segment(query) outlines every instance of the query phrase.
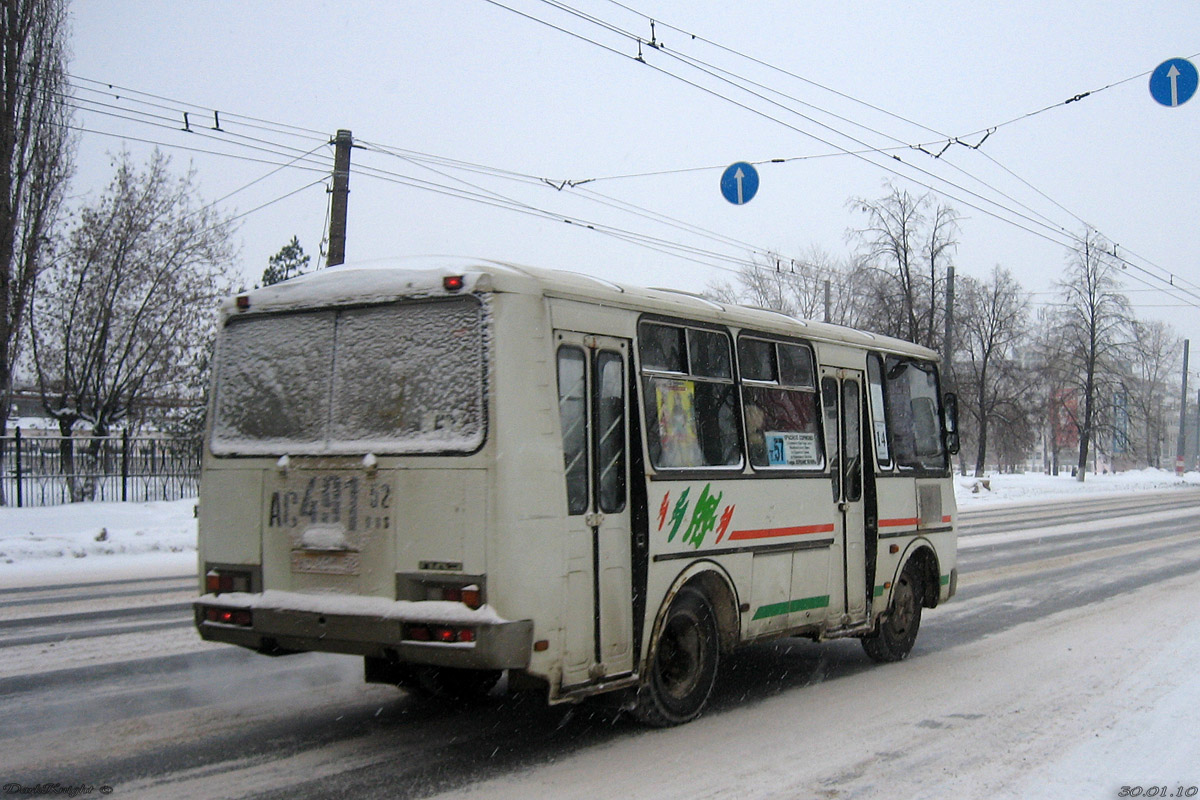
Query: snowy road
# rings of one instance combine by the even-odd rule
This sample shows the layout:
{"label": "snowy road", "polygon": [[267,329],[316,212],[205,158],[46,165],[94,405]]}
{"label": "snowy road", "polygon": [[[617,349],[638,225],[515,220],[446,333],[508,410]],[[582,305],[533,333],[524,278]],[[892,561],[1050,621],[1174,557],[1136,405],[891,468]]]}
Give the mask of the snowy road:
{"label": "snowy road", "polygon": [[[978,798],[1019,797],[1116,798],[1124,786],[1179,796],[1200,783],[1200,741],[1194,716],[1200,705],[1200,622],[1190,613],[1200,602],[1200,491],[1181,491],[972,510],[963,515],[960,596],[926,615],[913,657],[897,665],[873,666],[853,640],[817,644],[789,639],[745,649],[725,661],[710,711],[690,726],[651,732],[604,708],[547,708],[537,695],[496,697],[482,708],[446,707],[361,682],[359,660],[316,654],[274,659],[199,642],[176,610],[194,583],[165,582],[0,592],[0,783],[109,785],[121,797],[420,797],[871,798],[881,796]],[[149,609],[105,617],[103,609]]]}

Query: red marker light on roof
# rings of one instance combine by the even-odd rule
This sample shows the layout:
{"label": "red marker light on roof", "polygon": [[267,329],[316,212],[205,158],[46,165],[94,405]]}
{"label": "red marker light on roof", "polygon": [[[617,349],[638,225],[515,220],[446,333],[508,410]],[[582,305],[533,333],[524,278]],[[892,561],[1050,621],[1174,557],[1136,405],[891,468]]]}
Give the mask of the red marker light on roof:
{"label": "red marker light on roof", "polygon": [[452,276],[443,276],[443,287],[446,292],[457,292],[463,289],[465,285],[465,280],[463,276],[459,275]]}
{"label": "red marker light on roof", "polygon": [[235,300],[236,308],[240,311],[248,310],[250,306],[250,298],[246,295],[238,295]]}

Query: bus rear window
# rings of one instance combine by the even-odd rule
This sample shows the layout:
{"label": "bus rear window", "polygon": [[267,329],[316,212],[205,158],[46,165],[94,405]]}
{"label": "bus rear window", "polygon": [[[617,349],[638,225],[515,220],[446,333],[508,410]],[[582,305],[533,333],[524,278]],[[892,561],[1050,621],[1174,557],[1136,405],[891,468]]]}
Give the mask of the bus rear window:
{"label": "bus rear window", "polygon": [[484,376],[485,358],[482,307],[473,296],[450,300],[231,319],[222,333],[218,357],[212,449],[218,455],[378,453],[470,453],[482,446],[485,433]]}

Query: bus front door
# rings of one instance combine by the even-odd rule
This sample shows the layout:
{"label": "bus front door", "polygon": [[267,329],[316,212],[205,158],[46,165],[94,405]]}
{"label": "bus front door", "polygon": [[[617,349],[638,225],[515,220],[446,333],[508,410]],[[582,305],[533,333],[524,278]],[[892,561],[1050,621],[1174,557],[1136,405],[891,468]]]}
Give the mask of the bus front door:
{"label": "bus front door", "polygon": [[[833,481],[833,500],[836,506],[835,524],[841,529],[835,533],[834,549],[840,551],[840,559],[835,556],[831,564],[831,612],[841,610],[842,624],[853,624],[866,618],[867,583],[866,578],[864,485],[864,454],[862,420],[862,373],[855,370],[823,368],[822,373],[822,396],[831,474]],[[836,622],[838,614],[834,613],[830,618]]]}
{"label": "bus front door", "polygon": [[563,331],[556,331],[559,408],[562,425],[568,508],[567,583],[563,686],[594,682],[633,672],[630,514],[628,505],[628,379],[629,345],[628,340]]}

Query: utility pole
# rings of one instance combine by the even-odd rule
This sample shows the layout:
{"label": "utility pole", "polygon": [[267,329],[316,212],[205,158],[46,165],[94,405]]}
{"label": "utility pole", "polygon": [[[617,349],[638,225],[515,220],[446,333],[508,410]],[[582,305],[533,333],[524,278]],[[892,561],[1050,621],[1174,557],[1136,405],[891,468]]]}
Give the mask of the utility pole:
{"label": "utility pole", "polygon": [[952,376],[952,361],[953,351],[952,340],[954,316],[954,296],[955,270],[954,266],[947,266],[947,272],[943,348],[943,355],[944,373],[948,376]]}
{"label": "utility pole", "polygon": [[1194,469],[1200,469],[1200,464],[1195,460],[1200,458],[1200,392],[1198,392],[1197,398],[1198,400],[1196,430],[1196,446],[1194,451],[1192,464]]}
{"label": "utility pole", "polygon": [[1187,384],[1190,340],[1185,339],[1184,343],[1183,358],[1181,404],[1179,428],[1177,440],[1176,474],[1181,477],[1184,473],[1186,438],[1186,415],[1188,402],[1187,391]]}
{"label": "utility pole", "polygon": [[831,284],[830,279],[824,279],[824,322],[828,323],[831,322]]}
{"label": "utility pole", "polygon": [[342,264],[345,260],[346,227],[349,187],[350,152],[353,142],[352,134],[350,130],[339,129],[333,142],[335,150],[329,233],[329,247],[326,266],[330,267]]}

